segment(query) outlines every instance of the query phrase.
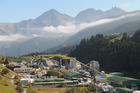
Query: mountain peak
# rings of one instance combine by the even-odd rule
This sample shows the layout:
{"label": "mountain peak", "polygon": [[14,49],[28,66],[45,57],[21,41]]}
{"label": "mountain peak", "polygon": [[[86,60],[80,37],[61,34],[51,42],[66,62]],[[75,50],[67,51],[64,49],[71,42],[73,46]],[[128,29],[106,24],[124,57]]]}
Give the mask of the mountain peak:
{"label": "mountain peak", "polygon": [[51,9],[46,12],[44,13],[60,13],[55,9]]}
{"label": "mountain peak", "polygon": [[89,22],[97,20],[103,12],[100,10],[96,10],[92,8],[88,8],[88,9],[82,11],[75,17],[78,22]]}
{"label": "mountain peak", "polygon": [[54,9],[51,9],[49,10],[38,17],[34,20],[34,22],[37,26],[41,27],[46,26],[54,26],[63,25],[72,20],[73,19],[69,16],[59,12],[58,11]]}
{"label": "mountain peak", "polygon": [[116,7],[112,7],[111,9],[104,12],[104,18],[111,17],[119,16],[126,13],[126,11],[125,11],[120,8]]}
{"label": "mountain peak", "polygon": [[88,8],[88,9],[81,11],[77,16],[81,14],[85,14],[84,13],[88,14],[101,13],[103,11],[99,10],[96,10],[92,8]]}
{"label": "mountain peak", "polygon": [[127,12],[118,7],[113,7],[109,10],[107,11],[116,11],[125,12]]}
{"label": "mountain peak", "polygon": [[87,9],[82,11],[95,11],[95,9],[91,8],[89,8]]}

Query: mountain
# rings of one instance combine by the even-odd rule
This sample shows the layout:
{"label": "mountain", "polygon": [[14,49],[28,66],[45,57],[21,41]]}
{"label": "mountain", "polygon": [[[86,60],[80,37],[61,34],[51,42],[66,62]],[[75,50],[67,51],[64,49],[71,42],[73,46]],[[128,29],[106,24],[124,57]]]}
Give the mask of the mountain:
{"label": "mountain", "polygon": [[[70,39],[72,43],[74,41],[80,40],[80,39],[85,37],[84,35],[82,36],[83,35],[79,36],[82,38],[78,39],[79,35],[78,37],[72,36],[76,33],[77,34],[81,33],[79,32],[80,30],[82,34],[84,29],[90,26],[85,26],[85,24],[87,25],[93,22],[97,22],[97,21],[102,19],[109,18],[117,16],[124,15],[126,12],[118,8],[113,8],[107,11],[104,11],[92,9],[90,9],[92,8],[81,11],[76,17],[72,17],[63,13],[61,13],[54,9],[47,11],[38,17],[33,19],[25,20],[20,22],[14,23],[0,23],[0,54],[5,55],[13,56],[17,56],[26,54],[34,52],[38,52],[40,51],[47,50],[53,47],[62,46],[66,44],[63,42],[69,42]],[[69,40],[66,39],[70,38]],[[85,34],[89,35],[86,33],[85,33]],[[71,38],[72,38],[73,38],[72,41]]]}
{"label": "mountain", "polygon": [[112,8],[112,9],[105,11],[103,15],[102,14],[102,18],[106,18],[119,16],[125,14],[127,12],[119,8],[115,7]]}
{"label": "mountain", "polygon": [[37,38],[32,38],[32,39],[20,42],[12,42],[12,43],[0,48],[0,53],[4,55],[11,56],[20,56],[34,52],[40,52],[45,50],[46,49],[53,48],[51,47],[56,46],[63,43],[67,38],[67,37],[54,38],[50,38],[36,37]]}
{"label": "mountain", "polygon": [[[130,73],[139,72],[139,68],[140,62],[139,63],[140,57],[139,58],[140,52],[140,30],[137,30],[134,34],[130,36],[126,34],[122,34],[121,36],[115,36],[117,37],[99,35],[93,36],[87,40],[85,39],[82,40],[79,45],[77,45],[75,49],[72,50],[69,54],[69,56],[75,57],[80,61],[86,63],[84,64],[88,64],[91,60],[97,60],[99,63],[102,69],[100,70],[115,72],[125,72]],[[138,75],[133,75],[136,76],[140,76]],[[112,40],[113,38],[113,42]]]}
{"label": "mountain", "polygon": [[113,7],[113,8],[104,12],[100,10],[96,10],[92,8],[87,9],[80,12],[75,18],[76,21],[80,23],[83,22],[91,22],[96,21],[101,19],[106,18],[112,17],[119,16],[126,13],[125,11],[119,8],[115,7]]}
{"label": "mountain", "polygon": [[140,29],[140,11],[138,11],[129,13],[116,17],[110,18],[99,20],[95,22],[93,22],[89,24],[88,25],[90,26],[82,30],[75,34],[71,37],[64,43],[67,45],[76,44],[80,42],[81,40],[81,39],[85,38],[89,38],[93,35],[100,34],[108,35],[114,33],[123,33],[125,32],[129,34],[133,33],[137,30]]}
{"label": "mountain", "polygon": [[38,17],[32,20],[23,21],[19,23],[19,26],[30,28],[33,27],[37,27],[52,26],[65,25],[67,23],[72,21],[73,19],[73,18],[65,14],[60,13],[56,10],[54,9],[52,9],[44,13]]}
{"label": "mountain", "polygon": [[73,18],[65,14],[60,13],[57,11],[53,9],[52,9],[48,11],[43,14],[35,19],[34,22],[35,24],[36,22],[35,26],[53,26],[64,25],[68,23],[68,22],[72,22]]}
{"label": "mountain", "polygon": [[33,28],[38,30],[40,28],[47,26],[56,26],[54,27],[61,25],[66,25],[68,23],[73,23],[90,22],[96,21],[100,19],[116,16],[120,15],[125,13],[125,11],[115,7],[116,8],[113,8],[109,10],[104,12],[100,10],[96,10],[92,9],[93,8],[87,9],[82,11],[75,17],[74,18],[62,13],[59,13],[57,10],[53,9],[50,10],[44,13],[38,17],[34,19],[25,20],[17,23],[0,23],[0,31],[1,29],[3,33],[1,34],[10,33],[19,33],[30,34],[30,30],[34,29]]}
{"label": "mountain", "polygon": [[95,21],[101,18],[101,17],[103,13],[102,11],[98,10],[97,11],[91,8],[89,9],[87,9],[82,11],[75,17],[76,21],[81,22],[90,22]]}
{"label": "mountain", "polygon": [[47,26],[53,26],[64,25],[68,23],[68,22],[72,22],[73,18],[65,14],[60,13],[54,9],[52,9],[44,13],[38,17],[34,19],[27,20],[16,23],[0,23],[0,29],[4,31],[2,32],[9,33],[28,33],[28,29],[29,30],[32,28],[39,28]]}

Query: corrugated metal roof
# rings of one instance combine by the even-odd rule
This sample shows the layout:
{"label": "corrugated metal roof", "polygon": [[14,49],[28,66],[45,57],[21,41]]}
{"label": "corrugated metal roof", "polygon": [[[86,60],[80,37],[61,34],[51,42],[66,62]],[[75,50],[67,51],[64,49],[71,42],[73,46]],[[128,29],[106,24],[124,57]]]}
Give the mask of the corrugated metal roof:
{"label": "corrugated metal roof", "polygon": [[64,83],[69,84],[74,84],[79,82],[77,81],[56,81],[54,82],[34,82],[35,85],[39,85],[52,84],[66,84]]}
{"label": "corrugated metal roof", "polygon": [[68,72],[66,75],[66,76],[71,77],[78,77],[76,76],[80,77],[79,76],[81,77],[86,76],[77,72]]}
{"label": "corrugated metal roof", "polygon": [[49,78],[43,79],[38,78],[34,79],[36,82],[47,81],[64,81],[64,78]]}
{"label": "corrugated metal roof", "polygon": [[112,75],[113,76],[108,77],[108,80],[115,82],[124,84],[125,85],[138,84],[140,84],[140,80],[138,79],[128,77],[124,77]]}

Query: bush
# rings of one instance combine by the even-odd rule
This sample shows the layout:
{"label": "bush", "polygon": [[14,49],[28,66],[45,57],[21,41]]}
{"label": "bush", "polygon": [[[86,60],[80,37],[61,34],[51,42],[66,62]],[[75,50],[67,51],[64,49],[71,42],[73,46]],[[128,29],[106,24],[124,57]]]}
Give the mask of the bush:
{"label": "bush", "polygon": [[23,89],[22,84],[20,83],[18,83],[16,89],[19,93],[22,93]]}
{"label": "bush", "polygon": [[85,87],[74,87],[69,90],[65,92],[67,93],[89,93],[87,88]]}
{"label": "bush", "polygon": [[9,70],[6,68],[4,68],[1,73],[2,73],[2,75],[9,73]]}
{"label": "bush", "polygon": [[10,64],[9,63],[7,59],[6,59],[4,63],[6,65]]}
{"label": "bush", "polygon": [[93,84],[92,83],[88,86],[87,90],[88,88],[89,92],[96,92],[97,91],[97,87]]}
{"label": "bush", "polygon": [[49,70],[47,73],[48,76],[59,76],[59,71],[53,70]]}

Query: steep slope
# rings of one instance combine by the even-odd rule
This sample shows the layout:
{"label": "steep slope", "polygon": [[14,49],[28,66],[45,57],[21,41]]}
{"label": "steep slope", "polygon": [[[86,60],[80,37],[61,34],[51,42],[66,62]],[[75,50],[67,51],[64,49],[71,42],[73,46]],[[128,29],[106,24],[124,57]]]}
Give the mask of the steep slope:
{"label": "steep slope", "polygon": [[113,7],[112,9],[105,11],[103,15],[102,14],[102,18],[114,17],[122,15],[126,13],[127,12],[117,7]]}
{"label": "steep slope", "polygon": [[[92,37],[87,40],[85,39],[82,40],[79,45],[77,45],[75,49],[70,52],[69,56],[75,57],[82,62],[86,63],[86,64],[90,62],[92,60],[97,60],[99,63],[103,71],[119,72],[131,73],[132,77],[134,77],[134,76],[140,78],[138,74],[134,74],[134,72],[137,73],[139,73],[139,69],[140,61],[139,63],[140,57],[139,58],[140,52],[140,30],[138,30],[132,35],[122,34],[121,36],[117,37],[112,37],[112,35],[108,36],[98,35]],[[112,38],[117,38],[113,41],[112,43]],[[133,75],[132,74],[133,72]]]}
{"label": "steep slope", "polygon": [[39,30],[43,29],[41,28],[47,26],[52,26],[67,25],[67,23],[74,23],[91,22],[96,21],[100,19],[111,17],[112,17],[124,14],[125,12],[125,11],[115,7],[116,8],[113,8],[109,10],[104,12],[100,10],[88,9],[82,11],[74,18],[62,13],[59,13],[57,10],[53,9],[50,10],[44,13],[38,17],[34,19],[25,20],[17,23],[0,23],[0,29],[3,33],[7,33],[9,34],[13,33],[14,34],[16,33],[33,34],[29,32],[32,30],[34,31]]}
{"label": "steep slope", "polygon": [[[38,17],[34,19],[26,20],[16,23],[0,23],[0,54],[6,55],[10,55],[14,56],[23,55],[28,53],[41,51],[46,50],[53,47],[60,46],[60,47],[66,44],[61,44],[66,41],[70,36],[74,34],[82,28],[86,28],[88,26],[84,26],[84,24],[89,24],[94,21],[95,22],[100,19],[113,17],[116,16],[124,14],[126,12],[118,8],[113,8],[107,11],[103,11],[91,9],[89,9],[82,11],[75,17],[74,18],[62,13],[60,13],[54,9],[52,9],[44,13]],[[69,44],[74,41],[74,42],[80,40],[85,37],[83,34],[87,34],[87,38],[89,34],[85,33],[86,31],[84,32],[82,31],[78,33],[81,33],[82,35],[74,37],[72,37],[68,43]],[[114,25],[112,23],[111,25],[112,29]],[[103,29],[104,29],[104,25],[103,27],[99,27]],[[10,41],[4,41],[5,39]],[[99,33],[97,32],[95,31],[95,33]],[[114,29],[116,27],[115,25]],[[75,39],[76,37],[76,41]]]}
{"label": "steep slope", "polygon": [[73,20],[72,17],[69,16],[65,14],[60,13],[56,10],[54,9],[52,9],[44,13],[38,17],[32,20],[23,21],[18,24],[19,27],[25,27],[29,28],[33,27],[37,27],[52,26],[65,25],[67,23],[72,21]]}
{"label": "steep slope", "polygon": [[48,11],[43,14],[35,19],[34,22],[38,24],[35,24],[35,26],[53,26],[64,25],[69,22],[72,22],[73,19],[71,19],[73,18],[65,14],[60,13],[57,11],[53,9],[52,9]]}
{"label": "steep slope", "polygon": [[25,30],[33,28],[38,28],[46,26],[53,26],[64,25],[69,22],[72,22],[73,18],[65,14],[60,13],[54,9],[52,9],[44,13],[38,17],[37,18],[28,20],[22,21],[18,23],[0,23],[0,29],[4,31],[4,32],[11,33],[15,33],[13,32],[18,33],[16,32],[20,33]]}
{"label": "steep slope", "polygon": [[80,22],[78,23],[83,22],[88,22],[95,21],[101,18],[101,17],[103,13],[102,11],[98,10],[97,11],[91,8],[89,9],[87,9],[82,11],[75,17],[76,21]]}
{"label": "steep slope", "polygon": [[[17,93],[15,89],[15,86],[12,84],[11,79],[11,78],[15,73],[10,70],[9,69],[10,72],[5,75],[4,76],[0,75],[1,79],[0,80],[0,93]],[[5,67],[6,66],[2,66],[0,63],[0,73]],[[7,84],[7,85],[6,86],[6,84]]]}
{"label": "steep slope", "polygon": [[[57,26],[65,25],[69,22],[72,22],[73,18],[65,14],[59,12],[53,9],[50,10],[44,13],[38,17],[37,18],[28,20],[22,21],[18,23],[0,23],[0,54],[16,56],[33,52],[42,51],[51,47],[57,46],[57,45],[62,43],[69,35],[59,32],[61,33],[50,32],[43,29],[46,27],[53,27],[55,28]],[[20,36],[26,37],[21,39],[19,38],[21,38]],[[62,35],[64,37],[63,38],[62,40]],[[50,39],[45,39],[48,38]],[[16,40],[11,40],[14,39]]]}

